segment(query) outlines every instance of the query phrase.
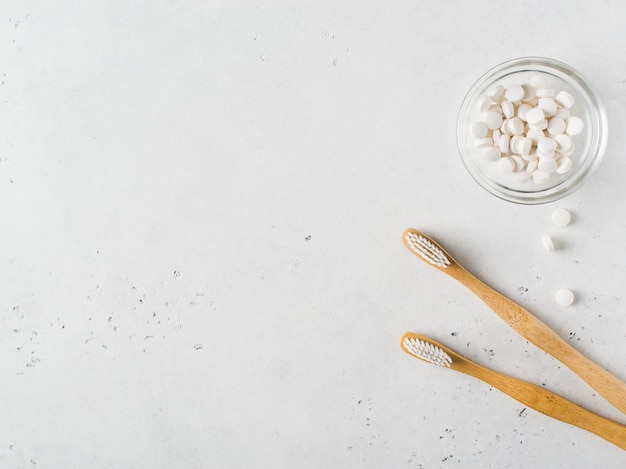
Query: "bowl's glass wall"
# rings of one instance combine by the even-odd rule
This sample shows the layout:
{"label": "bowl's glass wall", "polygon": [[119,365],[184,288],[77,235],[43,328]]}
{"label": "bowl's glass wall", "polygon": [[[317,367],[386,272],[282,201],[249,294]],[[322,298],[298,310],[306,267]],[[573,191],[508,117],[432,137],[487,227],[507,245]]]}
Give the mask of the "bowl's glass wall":
{"label": "bowl's glass wall", "polygon": [[[463,162],[472,176],[483,188],[502,199],[517,203],[530,204],[544,203],[560,199],[580,187],[596,169],[605,154],[608,134],[608,127],[606,113],[600,99],[579,73],[567,65],[551,59],[535,57],[528,57],[508,61],[494,68],[481,77],[472,87],[467,94],[460,109],[457,122],[457,141]],[[572,169],[563,175],[553,173],[547,183],[539,184],[532,182],[525,184],[516,184],[511,176],[500,173],[494,165],[482,160],[474,139],[470,132],[471,125],[482,117],[477,108],[477,100],[498,84],[505,86],[516,83],[520,84],[529,83],[532,77],[541,73],[549,79],[550,85],[557,93],[562,90],[570,92],[577,100],[570,110],[571,114],[582,118],[586,126],[582,133],[572,138],[576,147],[575,153],[571,157],[574,163]]]}

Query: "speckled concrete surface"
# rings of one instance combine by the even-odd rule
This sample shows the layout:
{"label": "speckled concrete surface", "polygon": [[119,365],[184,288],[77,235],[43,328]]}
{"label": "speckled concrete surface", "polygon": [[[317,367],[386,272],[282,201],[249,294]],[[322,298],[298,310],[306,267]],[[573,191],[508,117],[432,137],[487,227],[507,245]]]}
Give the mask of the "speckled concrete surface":
{"label": "speckled concrete surface", "polygon": [[[532,411],[480,381],[414,360],[401,351],[397,341],[406,330],[424,333],[482,364],[545,387],[611,419],[626,423],[625,418],[566,368],[519,337],[464,287],[416,259],[401,245],[400,234],[410,225],[432,235],[472,272],[537,315],[577,349],[626,380],[625,231],[626,161],[623,157],[626,99],[626,4],[619,2],[418,2],[192,1],[84,2],[8,0],[0,6],[0,280],[1,383],[0,467],[15,468],[528,468],[533,467],[618,468],[626,466],[626,453],[600,438]],[[503,60],[538,54],[566,62],[582,72],[606,102],[611,130],[607,157],[591,181],[572,196],[548,205],[529,207],[502,202],[475,185],[461,164],[455,142],[456,113],[466,91],[480,74]],[[564,285],[577,293],[576,303],[564,309],[554,302],[554,292]],[[550,219],[555,207],[565,207],[575,216],[570,226],[554,227]],[[558,250],[548,255],[540,242],[544,233],[553,237]]]}

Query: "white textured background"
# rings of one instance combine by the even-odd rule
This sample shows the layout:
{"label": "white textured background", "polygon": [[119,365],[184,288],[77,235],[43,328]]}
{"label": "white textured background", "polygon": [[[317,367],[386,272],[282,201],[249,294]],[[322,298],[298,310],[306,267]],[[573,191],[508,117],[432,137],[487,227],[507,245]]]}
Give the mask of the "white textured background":
{"label": "white textured background", "polygon": [[[400,243],[401,232],[410,225],[429,233],[479,276],[532,311],[584,353],[626,380],[625,242],[626,147],[626,6],[625,2],[353,1],[3,1],[0,9],[0,468],[528,468],[532,467],[623,468],[626,452],[593,435],[538,414],[477,380],[414,360],[400,350],[397,340],[404,331],[422,332],[487,366],[546,387],[624,424],[626,419],[563,366],[516,335],[465,288],[416,259]],[[611,130],[607,158],[592,180],[576,194],[548,206],[523,207],[500,201],[478,188],[462,167],[454,141],[456,113],[466,90],[484,71],[507,59],[538,54],[566,62],[583,73],[606,102]],[[571,227],[553,228],[550,214],[557,205],[570,209],[575,217]],[[567,309],[556,306],[552,295],[559,286],[572,287],[579,299]],[[544,233],[561,243],[559,251],[549,256],[539,242]]]}

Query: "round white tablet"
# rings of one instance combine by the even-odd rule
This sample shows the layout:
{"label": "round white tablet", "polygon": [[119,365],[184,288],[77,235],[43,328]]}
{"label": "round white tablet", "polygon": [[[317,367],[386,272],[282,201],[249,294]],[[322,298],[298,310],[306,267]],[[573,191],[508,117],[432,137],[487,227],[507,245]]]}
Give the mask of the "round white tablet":
{"label": "round white tablet", "polygon": [[490,146],[483,150],[483,159],[488,162],[495,162],[500,160],[501,156],[500,151],[496,148],[492,146]]}
{"label": "round white tablet", "polygon": [[521,135],[524,131],[525,129],[523,121],[518,117],[517,116],[512,118],[507,122],[509,122],[508,127],[513,135]]}
{"label": "round white tablet", "polygon": [[555,94],[555,90],[551,88],[538,88],[536,91],[536,96],[540,98],[554,98]]}
{"label": "round white tablet", "polygon": [[541,97],[538,101],[538,106],[544,113],[545,117],[552,117],[557,111],[557,106],[556,102],[553,98],[545,97]]}
{"label": "round white tablet", "polygon": [[537,169],[539,160],[538,158],[534,158],[536,159],[529,160],[526,168],[527,172],[532,173]]}
{"label": "round white tablet", "polygon": [[537,169],[532,172],[532,178],[533,182],[538,184],[542,184],[548,181],[550,177],[550,174],[544,172]]}
{"label": "round white tablet", "polygon": [[552,216],[552,222],[557,226],[565,226],[569,224],[571,220],[571,216],[570,212],[562,208],[558,208],[553,211]]}
{"label": "round white tablet", "polygon": [[500,102],[503,98],[505,93],[505,89],[502,85],[497,85],[489,92],[489,96],[496,102]]}
{"label": "round white tablet", "polygon": [[550,253],[554,251],[555,249],[554,244],[552,240],[549,235],[544,235],[542,238],[542,242],[546,250]]}
{"label": "round white tablet", "polygon": [[483,138],[475,140],[475,146],[478,148],[483,148],[491,146],[494,144],[493,139],[489,137],[485,138]]}
{"label": "round white tablet", "polygon": [[492,133],[492,137],[491,137],[496,145],[502,135],[500,130],[499,129],[495,129]]}
{"label": "round white tablet", "polygon": [[573,96],[569,93],[566,91],[562,91],[557,94],[556,99],[557,103],[563,107],[563,108],[568,109],[572,107],[575,101]]}
{"label": "round white tablet", "polygon": [[490,111],[484,114],[484,121],[489,130],[494,130],[500,128],[503,122],[502,116],[498,112]]}
{"label": "round white tablet", "polygon": [[582,132],[584,125],[583,121],[578,117],[572,116],[567,119],[567,125],[566,132],[570,135],[576,135]]}
{"label": "round white tablet", "polygon": [[556,150],[561,153],[567,152],[568,151],[572,148],[573,144],[573,143],[570,137],[564,134],[560,134],[555,136],[554,139],[555,140],[557,145]]}
{"label": "round white tablet", "polygon": [[491,105],[492,101],[491,97],[490,97],[486,95],[482,95],[478,100],[477,102],[477,106],[478,110],[482,113],[486,112]]}
{"label": "round white tablet", "polygon": [[557,146],[557,142],[552,138],[548,137],[544,137],[538,141],[537,146],[538,151],[545,157],[553,157]]}
{"label": "round white tablet", "polygon": [[513,102],[520,101],[524,96],[525,92],[521,85],[517,84],[513,84],[507,87],[505,92],[505,96],[508,100]]}
{"label": "round white tablet", "polygon": [[488,135],[489,130],[486,123],[482,121],[477,121],[472,125],[471,130],[471,132],[474,137],[478,139],[482,139],[487,137]]}
{"label": "round white tablet", "polygon": [[507,100],[506,100],[501,103],[502,114],[503,113],[506,118],[511,118],[515,116],[515,108],[512,102]]}
{"label": "round white tablet", "polygon": [[528,125],[530,129],[536,129],[543,130],[547,129],[548,124],[548,120],[544,118],[542,121],[536,124],[531,124],[529,123]]}
{"label": "round white tablet", "polygon": [[522,87],[524,91],[524,95],[522,99],[522,100],[527,102],[532,100],[535,96],[535,89],[529,84],[523,84]]}
{"label": "round white tablet", "polygon": [[522,121],[526,121],[526,115],[528,111],[533,108],[531,106],[525,103],[519,106],[517,110],[517,115]]}
{"label": "round white tablet", "polygon": [[558,160],[558,164],[556,172],[559,174],[564,174],[566,173],[572,168],[573,164],[572,159],[567,156],[563,156]]}
{"label": "round white tablet", "polygon": [[527,138],[531,139],[532,145],[536,146],[537,145],[539,140],[545,137],[545,135],[543,131],[538,129],[531,129],[527,131],[526,136]]}
{"label": "round white tablet", "polygon": [[561,134],[565,131],[566,127],[566,121],[559,117],[553,117],[548,121],[548,125],[547,129],[548,133],[554,136]]}
{"label": "round white tablet", "polygon": [[498,169],[503,173],[510,173],[514,171],[516,167],[516,163],[515,162],[511,157],[505,156],[501,157],[497,164],[498,164]]}
{"label": "round white tablet", "polygon": [[525,113],[526,121],[531,125],[538,125],[543,122],[545,118],[545,114],[544,114],[543,110],[537,107],[538,108],[532,108]]}
{"label": "round white tablet", "polygon": [[531,85],[536,88],[547,88],[549,85],[549,81],[545,75],[538,74],[538,75],[533,76],[531,79]]}
{"label": "round white tablet", "polygon": [[574,300],[574,293],[569,289],[565,288],[561,288],[555,293],[555,298],[558,304],[562,306],[568,306],[572,304]]}
{"label": "round white tablet", "polygon": [[543,172],[547,174],[550,174],[557,170],[557,164],[556,159],[547,157],[549,158],[540,157],[539,160],[538,165],[538,169]]}

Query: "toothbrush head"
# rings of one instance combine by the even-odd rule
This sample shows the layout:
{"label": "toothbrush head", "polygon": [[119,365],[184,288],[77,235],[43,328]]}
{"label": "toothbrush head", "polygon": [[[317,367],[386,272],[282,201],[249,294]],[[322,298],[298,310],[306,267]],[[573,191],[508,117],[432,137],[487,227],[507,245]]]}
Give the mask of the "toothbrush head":
{"label": "toothbrush head", "polygon": [[438,344],[431,340],[412,333],[406,333],[401,337],[400,345],[403,350],[412,356],[436,365],[446,367],[450,367],[452,363],[452,359],[449,354],[444,351]]}
{"label": "toothbrush head", "polygon": [[432,240],[418,231],[413,229],[406,229],[403,235],[403,241],[407,248],[427,262],[441,269],[446,269],[452,264],[446,252]]}

